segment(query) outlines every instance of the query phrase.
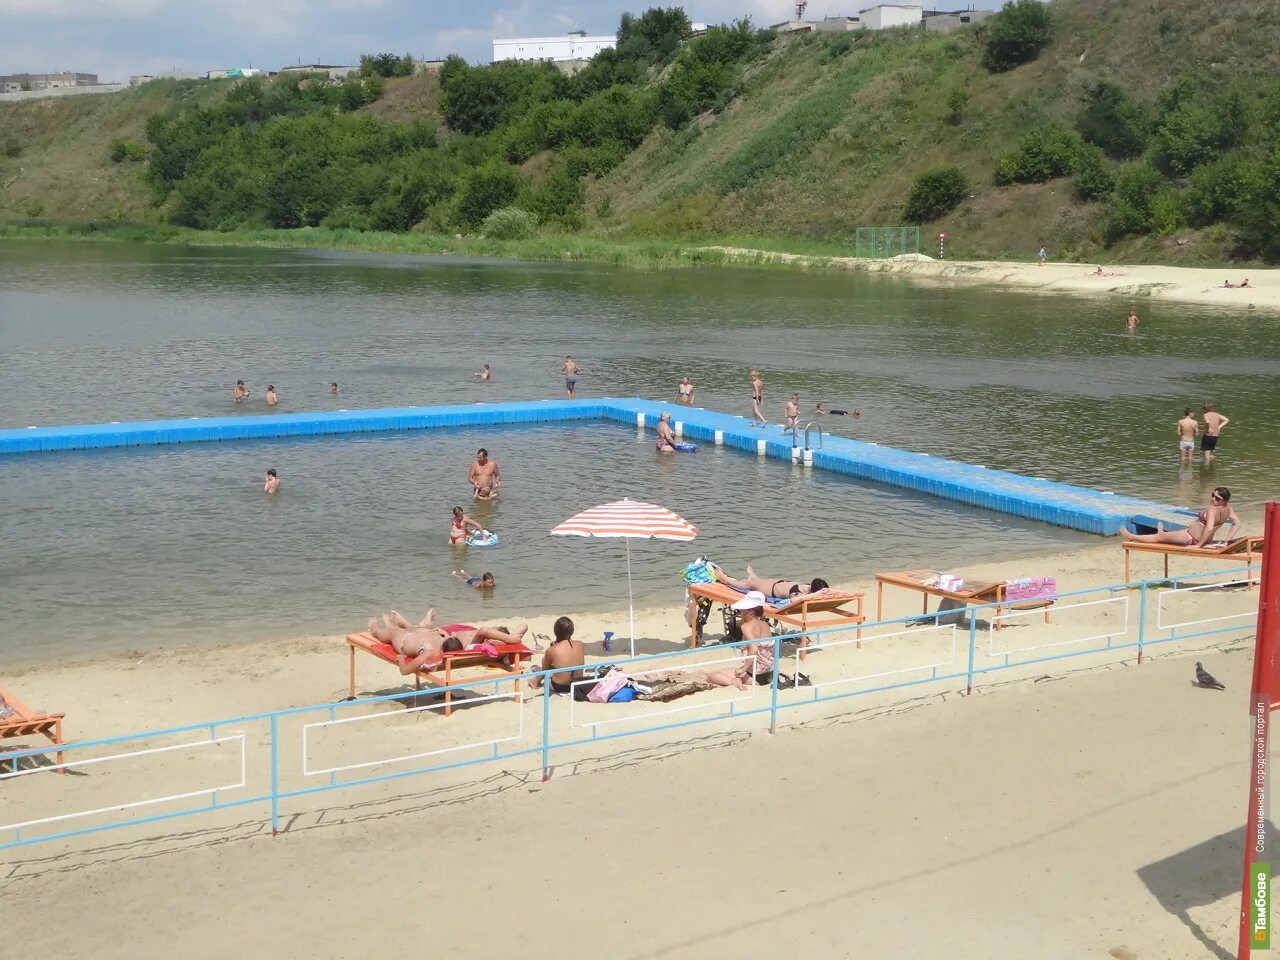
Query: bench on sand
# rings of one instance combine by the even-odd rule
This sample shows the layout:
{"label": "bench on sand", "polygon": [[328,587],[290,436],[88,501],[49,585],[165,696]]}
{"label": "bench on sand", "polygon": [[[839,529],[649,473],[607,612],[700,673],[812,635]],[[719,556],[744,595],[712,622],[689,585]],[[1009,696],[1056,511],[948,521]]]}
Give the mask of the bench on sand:
{"label": "bench on sand", "polygon": [[[38,713],[32,710],[5,688],[0,687],[0,695],[11,712],[6,712],[0,719],[0,739],[6,739],[39,735],[47,737],[54,745],[61,747],[65,742],[62,732],[63,713]],[[64,760],[64,752],[60,749],[56,751],[57,764],[61,767]],[[4,754],[0,754],[0,766],[4,761]],[[4,707],[0,705],[0,711],[4,711]],[[58,771],[65,773],[65,768]]]}
{"label": "bench on sand", "polygon": [[1175,555],[1207,560],[1220,560],[1240,562],[1249,564],[1261,561],[1264,538],[1260,536],[1243,536],[1227,540],[1211,541],[1202,546],[1186,546],[1163,543],[1153,543],[1126,540],[1121,542],[1124,553],[1124,582],[1130,582],[1130,558],[1133,551],[1163,554],[1163,576],[1169,578],[1169,557]]}
{"label": "bench on sand", "polygon": [[[452,685],[496,673],[506,674],[515,682],[512,699],[519,699],[523,686],[523,677],[527,663],[535,652],[520,643],[506,644],[484,644],[482,649],[467,649],[445,653],[420,667],[414,674],[415,690],[421,690],[423,683],[444,688],[444,716],[451,716],[453,697]],[[379,641],[367,632],[347,635],[345,639],[349,649],[349,698],[354,700],[356,685],[356,653],[361,651],[398,667],[397,653],[390,644]],[[491,649],[496,655],[489,655]]]}

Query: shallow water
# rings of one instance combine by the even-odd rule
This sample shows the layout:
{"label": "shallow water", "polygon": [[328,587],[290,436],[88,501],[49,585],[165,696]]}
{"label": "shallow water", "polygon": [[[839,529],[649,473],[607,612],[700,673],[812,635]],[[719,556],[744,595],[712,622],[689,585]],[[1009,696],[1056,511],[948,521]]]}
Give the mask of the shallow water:
{"label": "shallow water", "polygon": [[[147,451],[108,451],[10,459],[0,464],[7,488],[31,508],[8,517],[0,564],[5,590],[7,637],[39,637],[38,657],[66,652],[87,642],[95,649],[135,647],[161,635],[200,643],[356,629],[370,613],[395,607],[410,615],[436,604],[448,623],[626,607],[626,545],[620,541],[550,537],[549,528],[584,508],[628,496],[664,504],[699,525],[701,535],[691,544],[650,541],[631,543],[632,577],[638,606],[681,602],[680,568],[699,554],[711,555],[735,573],[753,559],[762,575],[829,578],[918,563],[958,563],[975,555],[975,542],[992,551],[1023,553],[1091,537],[906,494],[711,446],[690,454],[659,456],[648,438],[619,425],[582,424],[313,440],[201,444]],[[470,504],[465,472],[479,441],[485,443],[504,472],[503,496],[491,504]],[[502,537],[496,548],[447,546],[450,509],[456,504]],[[487,597],[451,578],[451,571],[464,567],[471,573],[494,572],[498,587]],[[269,464],[280,471],[283,489],[273,497],[261,493],[261,475]],[[902,531],[929,531],[904,540]]]}
{"label": "shallow water", "polygon": [[[0,426],[266,412],[261,393],[272,382],[283,398],[282,411],[562,396],[560,363],[569,352],[584,366],[578,394],[669,397],[684,373],[695,381],[698,405],[747,414],[749,367],[764,370],[767,414],[776,421],[785,395],[863,410],[861,420],[829,419],[826,428],[901,447],[1183,505],[1203,503],[1208,487],[1226,482],[1244,504],[1280,493],[1280,342],[1272,315],[1140,302],[1141,335],[1123,334],[1124,303],[908,284],[895,278],[716,269],[651,272],[576,265],[475,262],[400,256],[90,244],[0,242]],[[731,566],[769,555],[768,573],[795,577],[962,561],[1076,541],[1075,535],[713,449],[665,463],[623,428],[581,425],[530,430],[239,444],[0,459],[0,602],[10,637],[34,637],[40,645],[139,643],[170,620],[192,638],[225,640],[344,628],[371,607],[440,605],[468,618],[617,606],[625,601],[625,560],[618,545],[552,540],[545,530],[581,507],[625,495],[654,499],[687,514],[707,532],[693,547],[640,543],[634,551],[638,603],[678,601],[677,567],[703,551]],[[500,574],[496,597],[486,602],[447,581],[454,559],[443,543],[448,507],[465,494],[465,464],[478,445],[489,445],[513,479],[493,516],[504,545],[466,560]],[[1231,418],[1217,466],[1179,468],[1173,426],[1183,409],[1212,398]],[[269,464],[281,468],[286,490],[275,502],[260,495],[261,473]],[[248,379],[256,396],[234,408],[229,393],[236,378]],[[469,378],[483,361],[496,371],[489,384]]]}

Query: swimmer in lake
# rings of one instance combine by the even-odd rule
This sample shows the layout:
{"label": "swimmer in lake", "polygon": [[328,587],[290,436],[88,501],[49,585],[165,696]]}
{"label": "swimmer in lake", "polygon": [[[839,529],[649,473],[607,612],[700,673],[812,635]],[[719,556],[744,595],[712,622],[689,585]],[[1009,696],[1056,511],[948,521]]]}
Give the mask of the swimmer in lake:
{"label": "swimmer in lake", "polygon": [[691,405],[694,399],[695,389],[689,378],[685,376],[677,387],[676,402],[685,405]]}
{"label": "swimmer in lake", "polygon": [[451,576],[460,579],[469,587],[480,590],[491,590],[495,585],[495,580],[493,574],[489,572],[485,572],[479,577],[470,577],[464,569],[452,571]]}
{"label": "swimmer in lake", "polygon": [[265,401],[267,405],[272,406],[278,405],[279,401],[277,394],[273,385],[268,385],[265,396]]}
{"label": "swimmer in lake", "polygon": [[1133,334],[1137,332],[1140,321],[1136,313],[1131,309],[1126,319],[1126,328],[1128,333]]}
{"label": "swimmer in lake", "polygon": [[839,409],[825,409],[822,403],[815,404],[815,415],[822,415],[843,416],[856,418],[860,416],[860,410],[856,409],[850,411]]}
{"label": "swimmer in lake", "polygon": [[264,492],[268,494],[274,494],[279,488],[280,483],[276,468],[271,468],[266,471],[264,486]]}
{"label": "swimmer in lake", "polygon": [[460,506],[455,506],[452,511],[452,518],[449,533],[449,545],[454,546],[464,544],[469,530],[482,534],[486,532],[483,527],[466,515]]}
{"label": "swimmer in lake", "polygon": [[1183,464],[1190,464],[1194,456],[1195,441],[1199,434],[1199,423],[1193,413],[1191,408],[1185,408],[1183,418],[1178,421],[1176,427],[1179,440],[1180,459]]}
{"label": "swimmer in lake", "polygon": [[473,487],[473,497],[478,500],[491,500],[497,497],[501,481],[500,472],[496,461],[489,459],[487,449],[480,448],[475,459],[469,468],[468,481]]}
{"label": "swimmer in lake", "polygon": [[247,399],[251,395],[243,380],[237,380],[233,390],[233,402],[238,404]]}
{"label": "swimmer in lake", "polygon": [[339,384],[336,382],[331,382],[329,386],[329,394],[335,396],[339,395]]}
{"label": "swimmer in lake", "polygon": [[484,381],[489,381],[492,375],[490,365],[486,363],[480,369],[473,373],[473,379]]}
{"label": "swimmer in lake", "polygon": [[670,425],[671,415],[665,411],[661,413],[657,429],[657,437],[656,444],[658,452],[663,453],[675,452],[675,437]]}

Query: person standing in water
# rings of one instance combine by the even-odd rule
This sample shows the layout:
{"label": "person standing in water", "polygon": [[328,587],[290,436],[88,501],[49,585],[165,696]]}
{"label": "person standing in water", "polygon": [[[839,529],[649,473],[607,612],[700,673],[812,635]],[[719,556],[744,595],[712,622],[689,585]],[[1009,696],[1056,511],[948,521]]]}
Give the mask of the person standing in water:
{"label": "person standing in water", "polygon": [[473,531],[481,534],[485,533],[484,528],[464,513],[460,506],[455,506],[452,511],[452,518],[449,533],[449,544],[453,546],[464,545],[469,531]]}
{"label": "person standing in water", "polygon": [[238,404],[249,398],[250,394],[245,382],[241,379],[236,381],[233,391],[233,402]]}
{"label": "person standing in water", "polygon": [[475,459],[469,468],[468,481],[472,484],[474,498],[478,500],[491,500],[497,496],[497,489],[501,482],[500,472],[496,461],[489,460],[487,448],[480,448]]}
{"label": "person standing in water", "polygon": [[562,368],[562,372],[565,376],[565,382],[566,394],[568,399],[573,399],[575,395],[577,378],[581,370],[580,366],[575,362],[571,356],[566,355]]}
{"label": "person standing in water", "polygon": [[764,383],[758,370],[750,370],[752,394],[752,417],[753,425],[757,420],[761,426],[767,425],[767,421],[762,411]]}
{"label": "person standing in water", "polygon": [[337,396],[339,393],[339,386],[337,382],[331,382],[329,386],[329,393],[334,396]]}
{"label": "person standing in water", "polygon": [[278,491],[280,483],[276,468],[269,468],[266,472],[264,487],[264,492],[268,494],[273,494]]}
{"label": "person standing in water", "polygon": [[487,381],[491,379],[491,370],[490,365],[486,363],[477,371],[473,375],[473,379],[483,381]]}
{"label": "person standing in water", "polygon": [[1199,434],[1199,423],[1193,414],[1191,408],[1185,408],[1184,417],[1178,421],[1176,427],[1179,440],[1180,459],[1183,464],[1190,464],[1193,460],[1195,440]]}
{"label": "person standing in water", "polygon": [[688,376],[684,376],[677,388],[676,402],[686,405],[691,405],[694,399],[695,389]]}
{"label": "person standing in water", "polygon": [[658,452],[663,453],[675,452],[675,437],[670,424],[671,416],[669,412],[663,411],[660,416],[657,431],[656,445]]}
{"label": "person standing in water", "polygon": [[1230,421],[1229,418],[1217,412],[1211,402],[1204,402],[1203,407],[1203,416],[1205,427],[1204,434],[1201,439],[1201,447],[1204,465],[1211,464],[1216,457],[1216,448],[1221,432]]}
{"label": "person standing in water", "polygon": [[277,394],[273,385],[269,385],[266,392],[265,397],[266,404],[270,406],[274,406],[279,404],[279,400]]}
{"label": "person standing in water", "polygon": [[1039,250],[1037,256],[1039,266],[1044,266],[1047,258],[1047,250],[1043,245]]}
{"label": "person standing in water", "polygon": [[1135,312],[1131,309],[1126,320],[1126,324],[1127,332],[1131,334],[1136,333],[1140,322],[1138,317]]}

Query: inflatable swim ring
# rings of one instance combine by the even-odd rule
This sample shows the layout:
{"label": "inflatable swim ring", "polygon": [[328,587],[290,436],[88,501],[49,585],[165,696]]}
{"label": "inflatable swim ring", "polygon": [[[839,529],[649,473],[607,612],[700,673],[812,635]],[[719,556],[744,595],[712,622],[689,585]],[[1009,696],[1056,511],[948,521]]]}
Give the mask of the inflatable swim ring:
{"label": "inflatable swim ring", "polygon": [[696,452],[698,448],[698,445],[685,441],[680,441],[673,444],[675,451],[686,452]]}
{"label": "inflatable swim ring", "polygon": [[484,547],[496,546],[500,541],[498,535],[490,531],[486,530],[479,533],[473,532],[466,537],[464,542],[469,546]]}

